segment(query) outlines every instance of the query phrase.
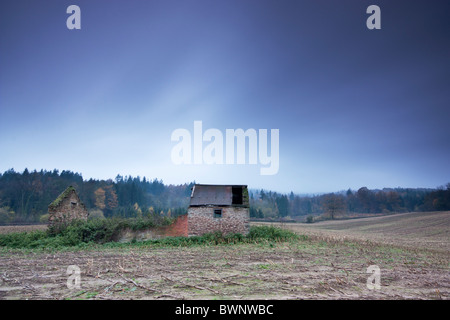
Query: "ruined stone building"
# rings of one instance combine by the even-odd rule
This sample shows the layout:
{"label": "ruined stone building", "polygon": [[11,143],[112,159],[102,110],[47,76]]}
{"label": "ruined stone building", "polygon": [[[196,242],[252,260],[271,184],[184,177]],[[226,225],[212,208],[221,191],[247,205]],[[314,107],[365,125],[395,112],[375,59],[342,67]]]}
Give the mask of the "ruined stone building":
{"label": "ruined stone building", "polygon": [[188,235],[191,236],[220,231],[224,234],[231,233],[240,233],[244,235],[248,234],[249,230],[249,207],[248,190],[246,185],[210,185],[196,184],[192,189],[190,204],[188,211]]}
{"label": "ruined stone building", "polygon": [[[135,239],[140,240],[160,238],[164,237],[189,236],[196,236],[219,231],[224,234],[233,233],[239,233],[245,235],[249,233],[249,199],[247,185],[211,185],[197,184],[193,186],[187,215],[179,216],[171,225],[147,230],[141,230],[134,232],[128,230],[120,237],[123,241]],[[65,225],[74,220],[88,220],[88,212],[85,206],[80,199],[75,189],[70,186],[54,201],[48,206],[49,218],[49,226]]]}
{"label": "ruined stone building", "polygon": [[67,224],[74,220],[87,220],[88,216],[88,212],[85,206],[80,199],[74,187],[70,186],[61,194],[48,206],[49,220],[49,226],[62,225]]}

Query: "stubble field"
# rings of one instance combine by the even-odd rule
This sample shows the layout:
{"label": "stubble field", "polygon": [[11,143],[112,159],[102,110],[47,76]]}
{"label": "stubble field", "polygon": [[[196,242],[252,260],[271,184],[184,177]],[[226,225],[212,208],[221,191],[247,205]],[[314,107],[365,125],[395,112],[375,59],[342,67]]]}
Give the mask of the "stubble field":
{"label": "stubble field", "polygon": [[[132,245],[115,248],[100,246],[83,250],[48,251],[0,249],[0,299],[239,299],[450,299],[449,238],[449,212],[435,213],[417,213],[355,220],[326,222],[309,225],[301,224],[282,225],[302,235],[297,241],[182,247],[161,247]],[[372,273],[367,273],[367,267],[377,265],[380,270],[380,289],[369,289],[366,282]],[[67,274],[68,267],[74,265],[80,268],[79,287],[74,287],[73,274]],[[8,232],[3,226],[2,232]]]}

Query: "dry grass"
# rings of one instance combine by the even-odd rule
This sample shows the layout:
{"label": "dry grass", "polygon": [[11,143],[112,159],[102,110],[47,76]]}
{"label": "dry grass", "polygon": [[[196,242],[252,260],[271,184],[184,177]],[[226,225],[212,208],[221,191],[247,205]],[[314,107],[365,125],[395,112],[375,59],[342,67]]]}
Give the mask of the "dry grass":
{"label": "dry grass", "polygon": [[37,230],[46,230],[47,228],[47,224],[39,224],[35,225],[27,225],[7,226],[0,226],[0,234],[14,233],[17,232],[29,232]]}
{"label": "dry grass", "polygon": [[[450,252],[450,212],[428,212],[399,214],[386,216],[356,219],[351,220],[326,221],[310,224],[281,224],[273,223],[273,225],[281,226],[301,234],[305,234],[318,239],[338,241],[348,241],[371,242],[386,245],[392,245],[405,248],[433,250],[448,253]],[[265,223],[254,223],[259,225]]]}
{"label": "dry grass", "polygon": [[[57,253],[15,252],[0,254],[0,299],[237,299],[442,299],[449,299],[450,287],[448,261],[439,255],[352,244],[334,244],[307,240],[293,243],[259,244],[248,244],[181,248],[135,248],[107,249]],[[377,264],[381,269],[381,290],[369,290],[366,286],[368,265]],[[71,264],[81,268],[81,289],[71,289],[67,287],[67,268]]]}

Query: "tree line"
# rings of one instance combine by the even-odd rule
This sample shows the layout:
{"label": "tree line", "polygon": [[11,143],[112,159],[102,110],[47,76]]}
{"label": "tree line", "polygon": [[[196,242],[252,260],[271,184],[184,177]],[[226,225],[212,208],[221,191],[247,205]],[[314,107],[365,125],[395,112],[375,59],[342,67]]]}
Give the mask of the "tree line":
{"label": "tree line", "polygon": [[293,218],[312,215],[322,215],[323,218],[329,218],[333,219],[340,215],[367,213],[369,214],[373,213],[398,213],[418,211],[437,211],[450,210],[450,182],[444,187],[439,187],[435,189],[413,188],[385,188],[381,190],[369,190],[366,186],[356,190],[349,189],[346,191],[317,195],[307,196],[296,195],[292,192],[289,194],[280,194],[276,192],[261,190],[252,190],[249,192],[250,196],[250,216],[253,218],[283,218],[288,217]]}
{"label": "tree line", "polygon": [[[49,171],[43,170],[30,172],[27,168],[22,173],[11,169],[0,174],[0,224],[38,222],[48,212],[48,205],[56,199],[68,186],[72,185],[89,211],[91,215],[103,217],[135,217],[156,214],[168,216],[175,216],[187,213],[192,186],[194,182],[177,185],[165,185],[162,180],[117,175],[115,179],[101,180],[90,179],[85,181],[81,174],[65,170],[61,171],[57,170]],[[298,195],[293,193],[285,194],[264,190],[249,190],[250,214],[252,218],[296,218],[313,215],[322,215],[332,219],[339,215],[358,213],[396,213],[416,211],[431,211],[450,210],[450,183],[445,186],[434,189],[404,188],[373,190],[363,187],[359,189],[318,195]]]}
{"label": "tree line", "polygon": [[164,215],[175,216],[186,213],[189,201],[189,197],[193,183],[178,185],[166,185],[160,180],[155,179],[149,180],[145,178],[117,175],[115,179],[101,180],[90,179],[85,181],[81,174],[65,170],[60,172],[56,169],[52,171],[40,170],[31,172],[27,169],[20,173],[10,169],[0,175],[0,224],[13,223],[24,223],[39,222],[41,217],[48,212],[48,205],[56,199],[70,184],[76,189],[79,196],[91,214],[98,216],[110,217],[114,216],[127,217],[134,217],[154,213]]}

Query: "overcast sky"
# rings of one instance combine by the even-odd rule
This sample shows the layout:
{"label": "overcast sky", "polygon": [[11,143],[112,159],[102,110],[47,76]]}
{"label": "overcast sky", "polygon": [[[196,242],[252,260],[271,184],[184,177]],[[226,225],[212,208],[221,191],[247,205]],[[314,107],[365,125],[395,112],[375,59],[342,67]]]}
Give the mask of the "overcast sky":
{"label": "overcast sky", "polygon": [[[84,178],[108,179],[120,174],[162,179],[166,183],[179,184],[195,180],[200,183],[241,184],[283,192],[310,193],[338,191],[346,189],[396,187],[436,187],[450,182],[450,36],[450,1],[374,1],[224,0],[42,1],[2,0],[0,4],[0,170],[69,170],[81,173]],[[216,128],[225,134],[226,129],[279,129],[279,172],[275,175],[260,175],[261,165],[176,165],[171,161],[171,150],[177,144],[171,141],[171,133],[179,127],[193,132],[194,120],[202,121],[203,129]],[[81,10],[81,30],[69,30],[66,26],[67,6],[77,4]],[[377,4],[381,10],[381,30],[369,30],[366,26],[367,6]]]}

